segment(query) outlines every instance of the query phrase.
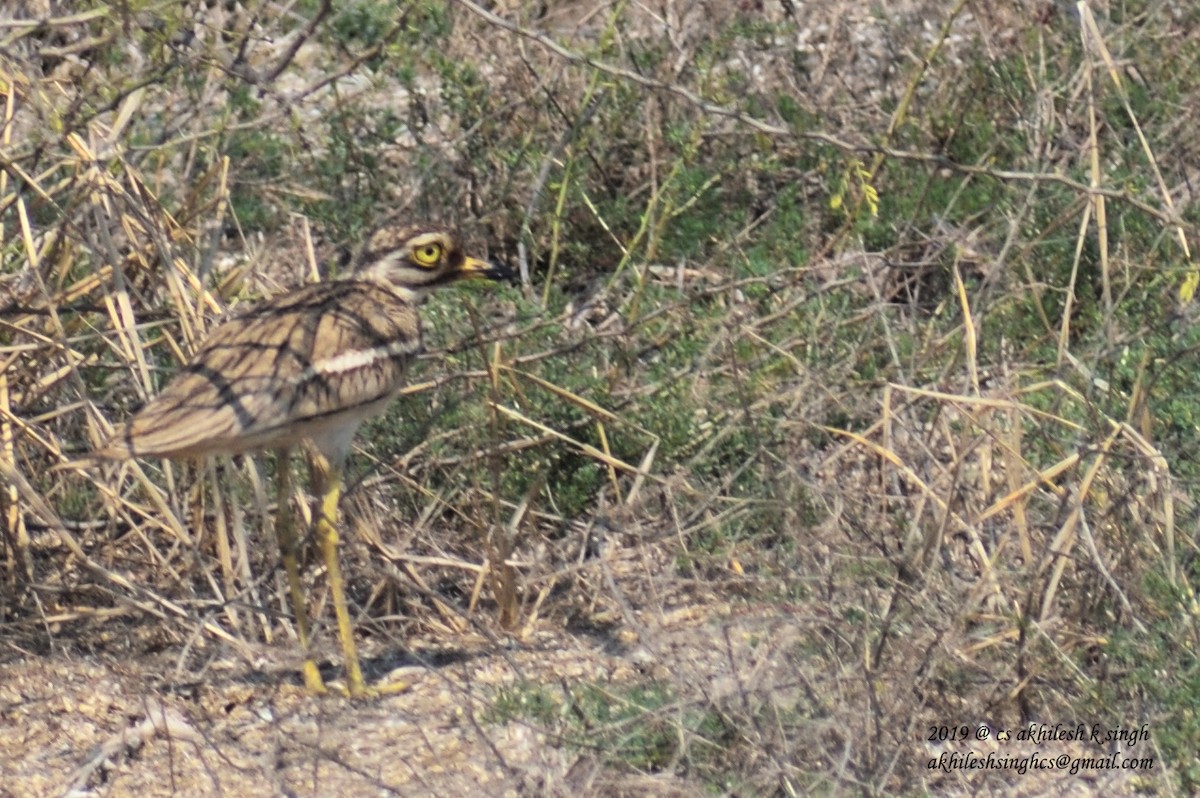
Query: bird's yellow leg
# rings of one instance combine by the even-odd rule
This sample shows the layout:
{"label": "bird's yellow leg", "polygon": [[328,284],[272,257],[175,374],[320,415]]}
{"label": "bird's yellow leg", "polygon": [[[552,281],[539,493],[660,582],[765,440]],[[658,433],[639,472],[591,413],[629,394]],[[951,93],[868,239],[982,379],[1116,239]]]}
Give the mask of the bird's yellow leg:
{"label": "bird's yellow leg", "polygon": [[347,680],[347,689],[350,696],[357,697],[367,693],[360,667],[354,635],[345,596],[344,583],[337,550],[339,539],[335,524],[341,492],[342,469],[340,464],[331,463],[323,457],[317,457],[317,466],[323,481],[321,504],[316,519],[316,534],[327,570],[344,657]]}
{"label": "bird's yellow leg", "polygon": [[304,653],[303,676],[306,688],[312,693],[324,693],[326,690],[312,653],[306,602],[301,588],[299,572],[299,542],[291,506],[290,449],[280,449],[276,454],[277,483],[278,491],[275,527],[285,571],[300,644]]}

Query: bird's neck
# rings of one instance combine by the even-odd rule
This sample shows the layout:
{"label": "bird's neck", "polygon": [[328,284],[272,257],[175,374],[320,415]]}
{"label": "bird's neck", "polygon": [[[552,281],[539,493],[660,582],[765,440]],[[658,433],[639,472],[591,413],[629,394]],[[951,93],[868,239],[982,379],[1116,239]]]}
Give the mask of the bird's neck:
{"label": "bird's neck", "polygon": [[350,275],[350,279],[368,282],[377,285],[398,296],[406,302],[415,306],[421,304],[425,296],[425,290],[421,287],[403,284],[389,278],[389,271],[387,264],[381,263],[361,268]]}

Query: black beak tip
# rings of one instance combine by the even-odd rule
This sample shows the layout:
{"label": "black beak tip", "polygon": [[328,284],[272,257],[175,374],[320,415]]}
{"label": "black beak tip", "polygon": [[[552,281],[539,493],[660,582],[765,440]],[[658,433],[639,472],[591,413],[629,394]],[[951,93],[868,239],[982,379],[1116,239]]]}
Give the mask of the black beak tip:
{"label": "black beak tip", "polygon": [[506,263],[489,262],[489,265],[485,275],[490,280],[501,282],[515,282],[518,277],[518,272]]}

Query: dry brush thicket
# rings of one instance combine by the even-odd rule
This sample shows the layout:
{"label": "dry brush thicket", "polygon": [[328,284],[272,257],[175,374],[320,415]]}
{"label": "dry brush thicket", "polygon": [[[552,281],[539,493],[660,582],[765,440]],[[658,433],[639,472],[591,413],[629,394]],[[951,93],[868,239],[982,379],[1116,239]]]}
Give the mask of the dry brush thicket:
{"label": "dry brush thicket", "polygon": [[[15,784],[39,793],[355,793],[764,794],[1188,793],[1200,785],[1195,568],[1195,345],[1190,308],[1197,18],[1184,5],[893,3],[887,14],[847,2],[474,3],[297,2],[9,2],[0,7],[0,610],[7,689],[0,712]],[[264,295],[337,273],[370,225],[393,212],[451,221],[523,276],[519,288],[436,299],[425,310],[428,351],[394,410],[362,431],[346,498],[344,560],[372,677],[400,666],[417,678],[412,692],[373,706],[327,705],[298,696],[287,657],[296,655],[271,527],[271,457],[169,465],[71,466],[179,368],[213,324]],[[1112,745],[928,741],[931,726],[1007,729],[1077,722],[1150,727],[1152,767],[1123,771],[928,770],[942,752],[1103,756]],[[316,620],[322,645],[334,651],[326,606]],[[305,580],[321,598],[324,578],[310,561]]]}

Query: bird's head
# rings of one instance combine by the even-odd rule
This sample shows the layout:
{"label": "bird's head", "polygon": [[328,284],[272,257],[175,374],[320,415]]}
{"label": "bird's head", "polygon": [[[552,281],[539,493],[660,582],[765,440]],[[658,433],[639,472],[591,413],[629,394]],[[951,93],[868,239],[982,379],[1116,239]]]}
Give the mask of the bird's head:
{"label": "bird's head", "polygon": [[450,228],[429,224],[389,223],[374,231],[359,253],[354,277],[361,279],[374,279],[385,283],[416,301],[429,289],[465,278],[484,278],[494,280],[510,279],[513,273],[507,268],[469,256],[464,252],[458,234]]}

